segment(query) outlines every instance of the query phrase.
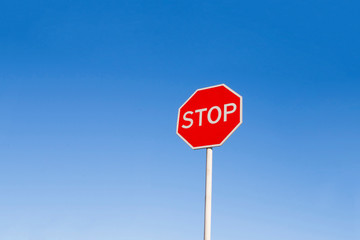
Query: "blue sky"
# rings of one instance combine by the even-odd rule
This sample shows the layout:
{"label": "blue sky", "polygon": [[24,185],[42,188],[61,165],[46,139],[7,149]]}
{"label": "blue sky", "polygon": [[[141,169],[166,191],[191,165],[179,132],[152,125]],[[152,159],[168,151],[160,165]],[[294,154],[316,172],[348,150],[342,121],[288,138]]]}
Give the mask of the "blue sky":
{"label": "blue sky", "polygon": [[360,120],[360,21],[358,1],[196,1],[139,1],[2,1],[0,6],[0,239],[13,240],[119,240],[173,240],[202,238],[205,179],[205,150],[191,150],[175,133],[178,108],[196,89],[224,83],[244,97],[243,123],[222,147],[214,149],[212,239],[278,240],[283,239],[319,240],[360,239],[360,156],[359,152]]}

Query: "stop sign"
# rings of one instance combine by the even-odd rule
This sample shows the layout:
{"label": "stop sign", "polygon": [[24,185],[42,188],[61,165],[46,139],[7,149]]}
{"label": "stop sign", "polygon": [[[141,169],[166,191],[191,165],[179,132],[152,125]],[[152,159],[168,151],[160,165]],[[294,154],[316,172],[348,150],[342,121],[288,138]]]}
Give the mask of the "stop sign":
{"label": "stop sign", "polygon": [[227,139],[242,123],[242,97],[224,84],[214,86],[196,90],[192,96],[179,108],[177,123],[177,133],[191,148],[196,149],[221,146]]}

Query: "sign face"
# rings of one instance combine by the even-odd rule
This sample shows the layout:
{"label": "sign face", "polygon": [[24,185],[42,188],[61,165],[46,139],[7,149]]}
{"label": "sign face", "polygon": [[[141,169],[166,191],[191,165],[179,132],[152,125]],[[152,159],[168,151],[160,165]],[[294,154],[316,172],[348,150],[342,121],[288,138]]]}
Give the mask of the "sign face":
{"label": "sign face", "polygon": [[242,97],[224,84],[214,86],[200,89],[198,89],[179,109],[177,123],[177,133],[191,148],[196,149],[221,146],[227,139],[242,123]]}

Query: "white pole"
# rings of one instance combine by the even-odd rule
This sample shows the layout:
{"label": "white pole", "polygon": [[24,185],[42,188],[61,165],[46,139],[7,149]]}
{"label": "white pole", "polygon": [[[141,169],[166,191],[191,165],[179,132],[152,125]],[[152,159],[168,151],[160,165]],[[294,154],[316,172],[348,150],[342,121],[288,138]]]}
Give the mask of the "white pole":
{"label": "white pole", "polygon": [[206,182],[205,203],[205,211],[204,232],[204,240],[210,240],[211,228],[211,210],[212,190],[212,158],[213,160],[212,148],[207,148],[206,151]]}

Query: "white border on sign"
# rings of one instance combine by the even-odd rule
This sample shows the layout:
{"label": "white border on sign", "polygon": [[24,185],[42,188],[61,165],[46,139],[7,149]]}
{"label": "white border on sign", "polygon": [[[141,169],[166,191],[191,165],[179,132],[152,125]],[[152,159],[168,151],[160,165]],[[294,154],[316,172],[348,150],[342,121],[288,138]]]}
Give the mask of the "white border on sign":
{"label": "white border on sign", "polygon": [[[177,124],[176,133],[179,137],[189,145],[192,149],[197,150],[195,149],[200,149],[212,147],[217,147],[223,145],[223,144],[234,132],[242,123],[242,115],[243,105],[242,96],[240,95],[224,84],[220,84],[218,85],[212,86],[199,89],[196,90],[185,102],[178,110]],[[181,108],[199,91],[200,91],[217,87],[220,87],[218,86],[223,86],[236,95],[240,98],[240,112],[239,110],[240,116],[240,121],[238,125],[228,134],[220,144],[208,145],[206,146],[194,147],[184,138],[180,135],[178,131],[179,127],[179,123],[180,113]]]}

